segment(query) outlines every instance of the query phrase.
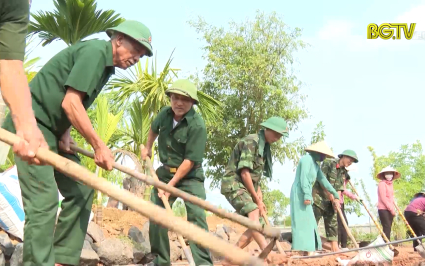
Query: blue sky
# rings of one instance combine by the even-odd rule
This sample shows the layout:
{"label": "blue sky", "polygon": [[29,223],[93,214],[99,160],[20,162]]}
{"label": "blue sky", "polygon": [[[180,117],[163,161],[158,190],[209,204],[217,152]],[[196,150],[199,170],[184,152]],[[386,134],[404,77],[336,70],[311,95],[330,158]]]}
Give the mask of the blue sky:
{"label": "blue sky", "polygon": [[[416,22],[416,32],[425,31],[425,1],[273,1],[269,0],[257,1],[197,1],[193,0],[144,2],[133,0],[114,1],[108,0],[100,0],[97,8],[117,10],[124,18],[139,20],[148,26],[152,33],[152,43],[161,68],[175,47],[173,67],[182,69],[180,77],[185,77],[194,72],[202,70],[205,63],[202,57],[202,44],[193,28],[188,25],[188,20],[201,16],[210,24],[226,27],[228,22],[232,20],[239,22],[254,17],[257,9],[267,12],[276,11],[290,27],[298,27],[303,29],[302,39],[310,44],[310,47],[295,54],[297,62],[294,66],[299,80],[303,82],[302,92],[308,95],[306,105],[311,117],[299,124],[299,130],[290,134],[290,139],[303,135],[308,140],[313,129],[320,120],[324,122],[327,142],[337,154],[345,149],[354,149],[359,157],[358,170],[350,175],[355,179],[363,179],[373,202],[377,201],[377,188],[371,176],[372,159],[366,147],[373,146],[379,155],[398,149],[403,144],[409,144],[419,140],[425,143],[424,131],[425,127],[420,118],[424,108],[420,106],[425,95],[424,84],[425,55],[423,51],[425,40],[366,40],[366,31],[368,23],[409,23]],[[287,162],[283,165],[274,164],[274,187],[281,189],[288,196],[295,174],[292,170],[292,162]],[[30,57],[41,57],[40,65],[46,62],[55,54],[66,47],[62,40],[45,47],[37,46]],[[219,190],[208,191],[207,201],[231,209]],[[53,1],[47,0],[33,1],[31,12],[54,10]],[[366,212],[361,218],[351,215],[347,217],[350,224],[364,223],[368,222]],[[106,33],[93,36],[106,39]]]}

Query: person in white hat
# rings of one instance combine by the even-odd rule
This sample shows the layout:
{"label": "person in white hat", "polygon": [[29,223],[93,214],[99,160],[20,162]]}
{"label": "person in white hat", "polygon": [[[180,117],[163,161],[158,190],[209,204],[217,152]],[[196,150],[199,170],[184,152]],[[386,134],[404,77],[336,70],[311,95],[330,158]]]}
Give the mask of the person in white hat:
{"label": "person in white hat", "polygon": [[292,235],[292,250],[296,251],[313,252],[322,248],[322,244],[318,230],[317,225],[312,206],[313,202],[312,191],[312,187],[316,180],[329,192],[334,196],[334,204],[335,208],[340,208],[339,196],[338,192],[332,186],[324,175],[319,166],[318,161],[323,161],[326,157],[335,158],[333,153],[325,142],[321,141],[310,146],[304,150],[308,153],[301,158],[297,167],[295,179],[291,189],[290,202],[291,223]]}
{"label": "person in white hat", "polygon": [[389,240],[391,235],[391,230],[393,219],[395,215],[394,199],[393,180],[400,178],[400,173],[392,167],[387,166],[378,173],[376,177],[381,180],[378,185],[378,213],[381,224],[384,232]]}

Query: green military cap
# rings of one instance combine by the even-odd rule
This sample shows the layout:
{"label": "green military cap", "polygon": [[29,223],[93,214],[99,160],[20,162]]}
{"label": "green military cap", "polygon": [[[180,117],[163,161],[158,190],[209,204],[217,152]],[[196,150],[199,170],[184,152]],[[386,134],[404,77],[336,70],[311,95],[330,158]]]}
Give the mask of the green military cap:
{"label": "green military cap", "polygon": [[353,150],[346,150],[344,151],[340,154],[337,156],[340,158],[342,158],[342,156],[347,156],[353,158],[355,163],[359,162],[358,161],[358,158],[356,154]]}
{"label": "green military cap", "polygon": [[107,28],[106,32],[109,37],[111,37],[114,31],[119,32],[125,34],[130,37],[137,41],[146,48],[148,53],[147,55],[150,57],[153,55],[151,41],[152,37],[149,28],[142,23],[137,21],[131,20],[126,20],[114,28]]}
{"label": "green military cap", "polygon": [[280,117],[271,117],[259,125],[272,130],[283,135],[283,136],[288,137],[289,135],[286,120]]}
{"label": "green military cap", "polygon": [[187,79],[180,79],[176,81],[165,91],[166,96],[170,96],[170,93],[174,93],[182,95],[190,98],[194,100],[195,104],[199,104],[199,102],[197,94],[197,89],[196,85]]}

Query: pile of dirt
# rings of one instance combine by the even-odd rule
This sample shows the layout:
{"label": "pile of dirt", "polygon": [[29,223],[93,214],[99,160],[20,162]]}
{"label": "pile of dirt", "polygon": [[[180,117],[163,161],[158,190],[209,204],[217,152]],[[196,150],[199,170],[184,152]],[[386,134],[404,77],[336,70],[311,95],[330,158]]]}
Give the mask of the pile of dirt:
{"label": "pile of dirt", "polygon": [[[132,211],[125,211],[114,208],[103,208],[103,230],[106,237],[115,237],[122,234],[127,235],[129,230],[133,225],[139,228],[143,228],[143,226],[148,220],[147,218],[136,212]],[[246,229],[246,228],[238,224],[226,219],[223,219],[214,215],[209,215],[211,216],[207,216],[207,221],[210,231],[215,231],[218,224],[224,224],[231,227],[239,234],[243,233]],[[182,217],[185,219],[187,217]]]}
{"label": "pile of dirt", "polygon": [[[124,211],[113,208],[103,208],[103,231],[106,238],[112,238],[121,235],[127,235],[129,230],[133,226],[142,229],[148,219],[136,212],[130,211]],[[408,266],[419,266],[424,260],[412,249],[410,242],[407,246],[400,246],[396,248],[401,252],[395,259],[394,257],[393,265]],[[348,256],[344,254],[338,254],[340,255],[329,256],[321,258],[309,259],[290,259],[290,265],[296,265],[335,266],[340,265],[337,260],[338,257],[343,260],[351,259],[355,255]],[[220,225],[225,225],[231,228],[239,235],[245,231],[245,227],[226,219],[223,219],[214,215],[206,216],[210,232],[215,232]],[[259,253],[258,245],[253,241],[245,250],[252,254]],[[290,250],[290,244],[282,242],[284,250]],[[183,261],[179,261],[178,265],[185,265]],[[294,253],[287,255],[294,256],[299,255]],[[215,265],[220,265],[217,261]]]}

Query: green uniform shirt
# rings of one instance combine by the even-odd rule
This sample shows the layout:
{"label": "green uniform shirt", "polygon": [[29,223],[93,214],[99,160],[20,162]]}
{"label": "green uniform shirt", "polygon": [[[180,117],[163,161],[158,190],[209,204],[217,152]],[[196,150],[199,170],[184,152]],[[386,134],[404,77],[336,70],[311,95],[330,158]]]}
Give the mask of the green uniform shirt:
{"label": "green uniform shirt", "polygon": [[63,50],[57,54],[45,64],[29,84],[31,90],[34,113],[38,121],[53,132],[56,136],[60,137],[71,125],[61,105],[65,95],[68,86],[76,90],[87,93],[83,101],[84,109],[88,109],[109,79],[115,72],[112,56],[112,46],[111,42],[100,40],[90,40],[75,44]]}
{"label": "green uniform shirt", "polygon": [[[347,176],[347,171],[344,167],[340,167],[338,163],[340,159],[326,159],[322,164],[321,169],[326,178],[336,191],[344,191],[344,181],[346,174]],[[318,182],[316,181],[313,187],[313,196],[314,204],[325,211],[325,206],[330,206],[326,191],[322,188]]]}
{"label": "green uniform shirt", "polygon": [[173,118],[174,114],[171,107],[167,105],[167,107],[162,108],[152,123],[151,128],[155,134],[159,134],[158,139],[158,145],[159,155],[161,163],[170,167],[178,168],[185,159],[189,160],[194,162],[194,167],[187,175],[187,177],[193,177],[202,181],[204,181],[204,176],[202,168],[202,163],[206,145],[207,135],[205,123],[202,117],[192,108],[189,111],[178,123],[173,129]]}
{"label": "green uniform shirt", "polygon": [[26,41],[25,39],[27,34],[29,19],[29,0],[0,0],[0,60],[24,60]]}
{"label": "green uniform shirt", "polygon": [[[225,194],[239,189],[245,187],[242,181],[241,175],[241,170],[244,168],[249,168],[250,173],[255,190],[257,190],[263,173],[270,178],[271,172],[264,173],[265,166],[271,155],[270,150],[270,145],[265,141],[264,130],[260,130],[259,134],[251,134],[241,139],[234,148],[228,163],[226,167],[224,176],[221,183],[221,193]],[[269,162],[270,166],[271,162]]]}

